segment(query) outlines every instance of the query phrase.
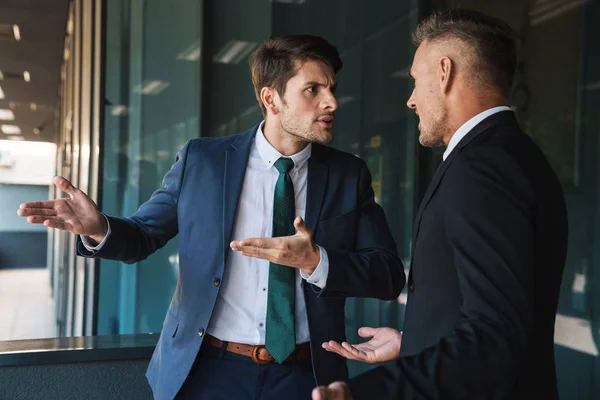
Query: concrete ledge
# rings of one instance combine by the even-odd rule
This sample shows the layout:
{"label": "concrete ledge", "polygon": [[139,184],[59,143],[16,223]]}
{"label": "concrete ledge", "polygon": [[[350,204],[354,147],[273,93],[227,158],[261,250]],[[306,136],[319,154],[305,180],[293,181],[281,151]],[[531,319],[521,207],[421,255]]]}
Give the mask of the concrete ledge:
{"label": "concrete ledge", "polygon": [[136,334],[134,335],[119,335],[88,337],[73,337],[8,341],[0,341],[0,367],[5,366],[33,365],[63,363],[121,360],[150,359],[160,334]]}

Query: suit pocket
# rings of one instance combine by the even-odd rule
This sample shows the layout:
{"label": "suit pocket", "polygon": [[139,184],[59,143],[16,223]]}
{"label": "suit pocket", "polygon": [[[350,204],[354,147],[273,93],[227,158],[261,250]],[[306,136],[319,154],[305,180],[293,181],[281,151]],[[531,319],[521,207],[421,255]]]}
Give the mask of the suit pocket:
{"label": "suit pocket", "polygon": [[357,213],[356,209],[344,214],[333,218],[329,218],[325,220],[319,221],[318,227],[319,231],[319,237],[316,243],[326,248],[327,247],[340,250],[348,250],[354,248],[356,233]]}
{"label": "suit pocket", "polygon": [[167,315],[163,324],[163,335],[166,337],[175,338],[176,335],[178,330],[179,324],[178,319],[172,314],[170,310],[167,313]]}

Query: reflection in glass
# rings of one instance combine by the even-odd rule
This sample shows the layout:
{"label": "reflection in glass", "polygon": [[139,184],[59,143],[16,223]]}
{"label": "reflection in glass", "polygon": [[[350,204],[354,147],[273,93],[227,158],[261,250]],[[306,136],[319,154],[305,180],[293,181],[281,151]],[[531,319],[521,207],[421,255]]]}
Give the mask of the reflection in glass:
{"label": "reflection in glass", "polygon": [[[189,0],[179,0],[172,2],[145,2],[137,0],[109,0],[107,4],[106,96],[105,101],[104,172],[102,210],[109,215],[130,216],[161,186],[162,178],[174,162],[176,153],[188,139],[198,137],[200,105],[200,36],[201,26],[200,3]],[[178,267],[177,251],[178,243],[176,237],[147,259],[133,265],[103,260],[100,269],[98,320],[98,334],[159,332],[176,284]]]}

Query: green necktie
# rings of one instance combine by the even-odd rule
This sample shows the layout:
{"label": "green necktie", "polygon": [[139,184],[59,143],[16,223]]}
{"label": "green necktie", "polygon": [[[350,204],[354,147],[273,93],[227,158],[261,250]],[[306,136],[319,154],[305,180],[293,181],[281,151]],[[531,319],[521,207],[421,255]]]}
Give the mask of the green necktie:
{"label": "green necktie", "polygon": [[[278,363],[282,363],[295,349],[296,342],[295,337],[295,269],[270,262],[269,273],[267,307],[266,336],[265,347]],[[295,199],[293,183],[289,174],[294,165],[293,160],[281,157],[273,164],[280,174],[275,187],[273,213],[273,237],[287,236],[296,234],[293,223],[295,216]]]}

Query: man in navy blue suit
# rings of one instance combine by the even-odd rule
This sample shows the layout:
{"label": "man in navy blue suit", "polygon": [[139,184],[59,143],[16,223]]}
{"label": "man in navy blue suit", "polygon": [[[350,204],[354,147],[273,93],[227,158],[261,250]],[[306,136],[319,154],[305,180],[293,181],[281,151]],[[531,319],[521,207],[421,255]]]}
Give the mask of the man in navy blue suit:
{"label": "man in navy blue suit", "polygon": [[146,373],[156,399],[190,398],[197,399],[308,399],[313,386],[347,379],[346,360],[321,348],[323,340],[345,340],[344,304],[347,297],[370,297],[393,301],[399,295],[405,282],[404,271],[382,209],[375,203],[369,171],[361,159],[326,146],[331,141],[337,103],[335,97],[336,73],[343,67],[336,48],[320,37],[305,35],[272,37],[250,56],[253,84],[265,120],[245,133],[221,138],[199,138],[188,141],[178,154],[176,162],[165,176],[162,187],[130,218],[118,218],[101,214],[92,200],[61,176],[54,179],[56,185],[71,198],[22,204],[18,213],[33,222],[79,234],[78,253],[83,256],[119,260],[129,263],[143,260],[179,233],[179,279],[156,349]]}

